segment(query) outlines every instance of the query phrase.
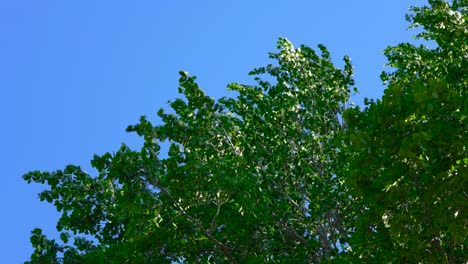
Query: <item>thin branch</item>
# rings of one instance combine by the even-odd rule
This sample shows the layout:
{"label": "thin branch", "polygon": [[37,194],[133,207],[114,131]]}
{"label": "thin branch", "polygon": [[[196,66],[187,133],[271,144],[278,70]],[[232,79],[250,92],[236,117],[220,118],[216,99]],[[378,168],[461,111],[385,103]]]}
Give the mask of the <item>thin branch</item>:
{"label": "thin branch", "polygon": [[221,205],[223,204],[221,203],[217,203],[217,210],[214,216],[213,217],[212,222],[211,220],[210,232],[213,232],[215,224],[216,224],[216,220],[219,214]]}
{"label": "thin branch", "polygon": [[238,151],[232,142],[229,135],[228,134],[224,127],[222,123],[219,119],[217,119],[217,123],[222,129],[229,145],[230,145],[234,152],[237,156],[242,156],[242,151]]}
{"label": "thin branch", "polygon": [[447,263],[450,263],[449,259],[444,249],[441,247],[439,239],[434,236],[432,240],[430,242],[434,247],[436,249],[442,254],[445,259],[446,264]]}
{"label": "thin branch", "polygon": [[167,195],[173,203],[180,211],[184,216],[198,227],[206,237],[210,239],[215,245],[219,247],[225,256],[229,259],[231,263],[237,264],[237,262],[232,255],[229,249],[229,248],[212,236],[212,234],[201,225],[201,223],[188,214],[184,208],[177,202],[167,189],[161,186],[156,187],[160,188],[161,192]]}

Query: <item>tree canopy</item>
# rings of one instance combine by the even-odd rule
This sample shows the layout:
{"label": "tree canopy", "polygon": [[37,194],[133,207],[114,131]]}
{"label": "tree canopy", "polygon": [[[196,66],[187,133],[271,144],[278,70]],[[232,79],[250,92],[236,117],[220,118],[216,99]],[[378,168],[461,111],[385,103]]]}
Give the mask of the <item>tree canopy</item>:
{"label": "tree canopy", "polygon": [[[117,152],[94,157],[90,163],[99,173],[91,176],[75,164],[53,172],[33,171],[22,176],[26,181],[47,184],[49,188],[39,193],[39,198],[53,204],[61,214],[57,226],[61,241],[50,239],[39,228],[32,230],[31,243],[35,250],[27,263],[343,263],[457,263],[467,261],[467,215],[466,211],[468,163],[468,98],[468,0],[445,1],[431,0],[428,6],[414,7],[407,19],[413,27],[421,28],[417,38],[434,42],[434,48],[404,43],[385,49],[391,70],[380,75],[386,86],[382,99],[365,101],[364,109],[350,104],[350,94],[355,91],[351,59],[345,56],[343,69],[334,65],[328,50],[322,44],[315,50],[303,45],[296,49],[287,39],[278,39],[278,51],[270,54],[275,63],[250,71],[256,85],[231,84],[227,87],[237,95],[216,100],[207,96],[188,73],[180,71],[179,92],[183,96],[170,102],[171,111],[159,110],[160,124],[154,124],[143,116],[138,124],[126,128],[144,138],[142,149],[134,150],[123,144]],[[164,141],[169,143],[168,152],[160,149]]]}

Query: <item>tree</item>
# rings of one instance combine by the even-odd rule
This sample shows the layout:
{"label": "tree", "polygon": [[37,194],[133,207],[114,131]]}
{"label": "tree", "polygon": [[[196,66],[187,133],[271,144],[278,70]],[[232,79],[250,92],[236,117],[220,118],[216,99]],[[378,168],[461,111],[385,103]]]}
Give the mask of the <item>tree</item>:
{"label": "tree", "polygon": [[396,70],[382,75],[387,87],[381,100],[367,102],[364,112],[354,107],[345,113],[348,126],[347,137],[351,143],[345,152],[350,161],[346,182],[356,202],[356,231],[353,235],[353,249],[359,257],[379,260],[383,263],[391,262],[418,263],[462,263],[468,259],[464,248],[468,243],[467,237],[466,192],[468,169],[468,121],[468,1],[454,1],[450,4],[443,1],[429,1],[431,7],[414,7],[412,16],[406,16],[413,26],[420,26],[426,29],[416,37],[435,41],[437,45],[435,49],[403,43],[385,50],[389,63]]}
{"label": "tree", "polygon": [[[134,263],[206,262],[213,258],[217,262],[243,263],[248,262],[320,261],[338,255],[340,240],[348,236],[340,221],[339,191],[332,164],[337,153],[331,140],[344,127],[339,118],[349,97],[349,86],[353,84],[351,62],[345,57],[345,69],[341,70],[332,65],[329,52],[320,45],[321,55],[306,46],[296,49],[285,38],[278,41],[279,52],[269,55],[279,63],[251,71],[258,84],[254,86],[232,84],[228,87],[239,94],[236,98],[223,98],[216,102],[201,91],[194,78],[181,71],[179,92],[186,98],[173,100],[170,105],[175,113],[157,112],[163,124],[154,126],[144,116],[136,126],[129,126],[128,131],[136,132],[146,140],[141,151],[134,151],[123,145],[117,153],[94,157],[91,165],[99,171],[99,175],[92,177],[75,165],[55,172],[32,172],[24,176],[25,180],[48,184],[50,189],[40,193],[40,199],[52,202],[62,214],[57,226],[64,244],[59,244],[43,236],[40,230],[33,231],[32,243],[36,250],[31,258],[32,262],[80,262],[94,260],[121,263],[128,261]],[[160,154],[160,143],[164,141],[170,141],[168,154]],[[93,239],[75,238],[72,246],[66,242],[76,234],[91,235]],[[260,77],[266,74],[275,80],[274,85]]]}
{"label": "tree", "polygon": [[[368,102],[363,110],[348,104],[353,83],[350,59],[345,56],[343,70],[335,67],[326,48],[319,44],[319,53],[304,45],[297,49],[285,39],[278,40],[278,52],[269,54],[277,63],[253,70],[255,85],[231,84],[227,87],[238,95],[215,100],[203,93],[193,76],[180,72],[179,91],[184,97],[170,102],[172,112],[158,111],[162,124],[154,125],[145,116],[127,130],[143,137],[145,142],[140,150],[133,150],[124,145],[116,152],[94,157],[91,163],[99,175],[92,176],[73,164],[54,172],[30,172],[23,176],[26,181],[46,184],[50,187],[39,194],[39,198],[52,203],[62,214],[57,224],[61,241],[49,240],[39,228],[32,231],[31,242],[35,250],[28,263],[154,263],[193,262],[240,263],[411,262],[459,262],[466,259],[466,179],[468,162],[467,151],[467,43],[467,1],[430,1],[430,7],[414,8],[409,21],[424,28],[419,37],[438,42],[435,49],[405,43],[385,50],[390,64],[396,70],[381,75],[388,86],[381,100]],[[161,152],[161,143],[168,141],[170,146],[166,154]]]}

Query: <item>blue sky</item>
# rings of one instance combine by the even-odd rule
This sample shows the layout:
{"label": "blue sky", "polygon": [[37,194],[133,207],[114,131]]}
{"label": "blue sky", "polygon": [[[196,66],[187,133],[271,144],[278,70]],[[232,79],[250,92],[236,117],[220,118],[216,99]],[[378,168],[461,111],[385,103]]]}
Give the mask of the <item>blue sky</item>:
{"label": "blue sky", "polygon": [[156,0],[124,1],[116,0],[82,1],[44,0],[0,1],[0,77],[2,125],[0,135],[3,142],[1,157],[5,187],[0,194],[3,216],[0,221],[0,243],[2,263],[19,263],[27,260],[32,251],[29,241],[29,232],[37,226],[53,236],[58,215],[52,206],[37,200],[37,193],[45,187],[35,184],[29,185],[21,179],[21,175],[31,170],[56,170],[72,163],[91,171],[89,161],[93,155],[117,150],[122,142],[136,148],[141,142],[136,135],[124,132],[127,125],[136,123],[142,114],[155,121],[155,113],[161,107],[167,107],[167,101],[177,97],[178,70],[184,70],[198,77],[199,83],[208,94],[216,98],[227,95],[226,84],[233,82],[253,83],[247,74],[252,68],[270,63],[267,53],[275,50],[277,37],[286,37],[297,46],[304,44],[314,47],[320,43],[326,44],[337,63],[345,55],[350,55],[354,63],[356,84],[361,93],[352,99],[360,105],[363,97],[379,98],[383,88],[379,79],[385,60],[382,51],[386,46],[412,40],[413,32],[406,30],[407,24],[404,17],[409,5],[423,5],[426,1],[365,0],[351,1],[274,0],[202,1],[177,0],[169,1]]}

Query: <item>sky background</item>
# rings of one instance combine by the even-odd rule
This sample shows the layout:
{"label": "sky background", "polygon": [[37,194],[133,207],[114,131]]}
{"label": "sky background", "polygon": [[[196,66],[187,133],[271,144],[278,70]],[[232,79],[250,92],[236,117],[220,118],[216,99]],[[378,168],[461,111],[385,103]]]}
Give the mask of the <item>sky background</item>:
{"label": "sky background", "polygon": [[0,160],[3,173],[4,187],[0,193],[1,210],[0,227],[0,254],[2,263],[23,263],[33,253],[29,241],[30,231],[37,226],[52,237],[56,236],[55,227],[58,215],[52,206],[38,200],[37,195],[45,186],[25,183],[20,176],[31,170],[52,170],[61,169],[68,164],[80,165],[86,170],[92,172],[89,162],[93,155],[116,151],[123,141],[133,148],[139,148],[142,141],[134,134],[125,133],[125,128],[130,124],[136,124],[142,114],[155,121],[158,108],[167,108],[167,101],[177,97],[178,71],[183,70],[197,76],[200,86],[210,95],[216,98],[229,95],[225,86],[231,82],[254,83],[247,74],[251,69],[273,62],[268,59],[268,52],[275,51],[278,37],[286,37],[296,45],[305,44],[314,48],[321,43],[327,46],[335,62],[339,63],[344,55],[349,55],[354,63],[356,84],[361,93],[351,98],[355,103],[362,104],[363,97],[378,98],[384,93],[379,77],[386,61],[382,53],[385,47],[412,40],[413,31],[408,31],[404,16],[410,5],[423,5],[427,1],[379,0],[334,1],[294,0],[240,0],[236,1],[142,0],[137,1],[105,0],[54,0],[0,0],[0,103],[1,122],[0,137],[3,141]]}

